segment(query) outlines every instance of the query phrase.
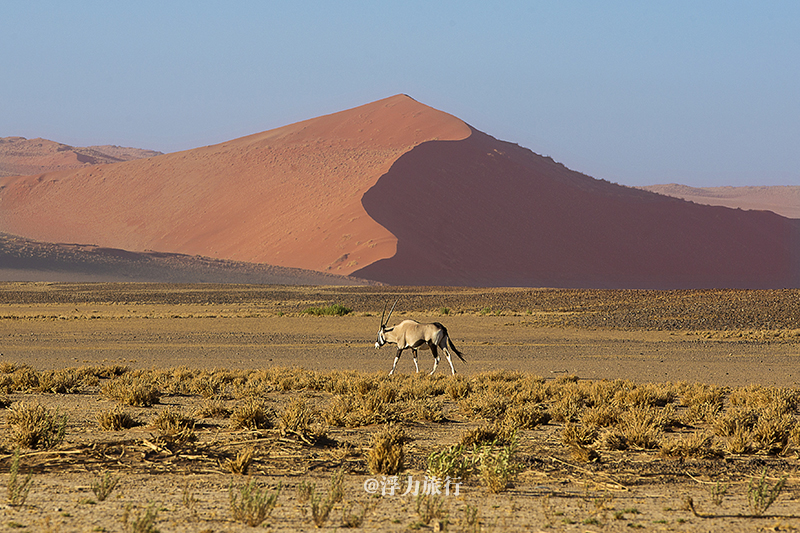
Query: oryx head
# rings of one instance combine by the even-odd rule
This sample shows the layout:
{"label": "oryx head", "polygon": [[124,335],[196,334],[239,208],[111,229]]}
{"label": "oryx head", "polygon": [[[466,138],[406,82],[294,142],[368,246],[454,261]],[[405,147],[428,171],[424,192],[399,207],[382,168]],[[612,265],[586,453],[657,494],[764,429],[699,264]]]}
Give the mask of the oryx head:
{"label": "oryx head", "polygon": [[380,348],[387,342],[384,335],[387,326],[393,311],[399,299],[397,299],[394,303],[389,313],[389,315],[384,318],[388,302],[385,304],[381,319],[380,328],[378,332],[377,340],[375,344],[375,349]]}

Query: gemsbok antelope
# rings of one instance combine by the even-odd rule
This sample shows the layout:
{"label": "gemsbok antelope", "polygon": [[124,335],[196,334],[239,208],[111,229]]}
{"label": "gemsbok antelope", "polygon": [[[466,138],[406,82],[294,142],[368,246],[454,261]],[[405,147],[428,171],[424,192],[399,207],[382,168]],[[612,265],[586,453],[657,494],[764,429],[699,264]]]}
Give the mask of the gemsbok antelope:
{"label": "gemsbok antelope", "polygon": [[388,343],[397,344],[397,352],[389,376],[395,372],[397,363],[404,349],[411,349],[416,370],[418,374],[417,349],[430,349],[434,358],[434,365],[430,375],[436,371],[439,361],[438,348],[442,349],[446,355],[453,375],[457,374],[452,362],[450,350],[466,363],[462,353],[454,345],[450,339],[447,330],[442,324],[437,322],[426,324],[420,323],[414,320],[405,320],[392,327],[387,326],[397,302],[397,299],[390,311],[389,316],[384,319],[386,308],[385,304],[381,319],[381,323],[375,347],[377,349]]}

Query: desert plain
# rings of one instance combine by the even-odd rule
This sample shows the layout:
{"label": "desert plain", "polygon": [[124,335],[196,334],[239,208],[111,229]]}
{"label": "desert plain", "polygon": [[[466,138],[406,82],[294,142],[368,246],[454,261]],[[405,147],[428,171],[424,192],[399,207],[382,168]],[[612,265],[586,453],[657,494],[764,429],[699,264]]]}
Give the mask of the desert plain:
{"label": "desert plain", "polygon": [[[670,291],[217,285],[5,283],[0,288],[0,399],[3,403],[1,470],[8,489],[0,529],[30,531],[297,531],[361,529],[367,531],[780,531],[800,528],[800,388],[800,290],[732,290]],[[454,359],[455,377],[444,355],[433,377],[431,352],[421,350],[417,375],[409,352],[402,354],[395,376],[388,376],[395,350],[373,348],[384,305],[398,301],[391,323],[407,318],[444,323],[467,363]],[[33,410],[63,429],[63,435],[37,442],[23,440],[22,413]],[[248,498],[247,487],[264,496],[278,494],[273,508],[253,527],[232,510]],[[427,481],[438,472],[459,482],[424,495]],[[335,306],[351,310],[342,316],[309,314]],[[449,471],[431,455],[453,459]],[[132,427],[116,429],[112,420],[127,420]],[[386,492],[396,474],[397,490]],[[145,399],[129,392],[139,386]]]}

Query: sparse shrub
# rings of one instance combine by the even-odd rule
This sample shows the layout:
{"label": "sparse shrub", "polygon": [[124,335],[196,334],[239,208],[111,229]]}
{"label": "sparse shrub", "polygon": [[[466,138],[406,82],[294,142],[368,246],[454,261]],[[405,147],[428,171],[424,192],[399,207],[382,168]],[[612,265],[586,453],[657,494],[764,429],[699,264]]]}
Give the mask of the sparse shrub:
{"label": "sparse shrub", "polygon": [[333,304],[325,307],[311,307],[305,310],[304,313],[319,316],[343,316],[352,312],[352,309],[338,304]]}
{"label": "sparse shrub", "polygon": [[629,446],[635,446],[646,449],[654,449],[660,446],[661,435],[664,427],[670,423],[668,419],[669,414],[664,411],[666,410],[652,407],[637,407],[628,410],[622,413],[619,428],[626,441]]}
{"label": "sparse shrub", "polygon": [[542,424],[548,423],[550,419],[550,414],[537,405],[524,404],[511,407],[507,410],[503,419],[503,426],[512,429],[532,429]]}
{"label": "sparse shrub", "polygon": [[437,423],[441,423],[447,419],[444,415],[442,402],[434,399],[422,399],[414,401],[413,406],[414,417],[419,420],[423,420]]}
{"label": "sparse shrub", "polygon": [[11,374],[15,372],[19,367],[17,363],[9,361],[0,361],[0,374]]}
{"label": "sparse shrub", "polygon": [[357,427],[377,423],[390,423],[399,421],[399,409],[398,404],[385,402],[386,398],[391,395],[380,389],[376,389],[362,395],[345,394],[334,398],[325,411],[323,415],[328,424],[338,427]]}
{"label": "sparse shrub", "polygon": [[791,432],[796,423],[792,415],[783,412],[778,408],[773,407],[762,410],[758,419],[752,430],[752,438],[756,446],[767,454],[773,455],[781,453],[787,446]]}
{"label": "sparse shrub", "polygon": [[661,454],[667,457],[694,458],[710,458],[719,457],[722,455],[721,451],[713,446],[713,435],[702,432],[695,432],[662,445]]}
{"label": "sparse shrub", "polygon": [[684,385],[682,392],[682,403],[687,406],[686,418],[690,421],[699,421],[713,423],[717,416],[722,410],[726,389],[709,385],[701,384],[694,384],[690,385]]}
{"label": "sparse shrub", "polygon": [[29,366],[25,365],[21,365],[12,373],[13,381],[8,392],[13,390],[26,391],[37,391],[40,385],[39,374]]}
{"label": "sparse shrub", "polygon": [[572,387],[564,396],[554,402],[549,411],[553,421],[560,423],[575,422],[579,420],[581,412],[586,408],[586,397],[581,393]]}
{"label": "sparse shrub", "polygon": [[505,413],[509,404],[509,400],[506,396],[500,395],[487,389],[473,392],[460,400],[459,404],[462,410],[467,416],[480,417],[489,420],[495,420],[502,417]]}
{"label": "sparse shrub", "polygon": [[193,429],[196,423],[195,419],[184,414],[181,409],[169,408],[161,410],[152,422],[152,426],[163,433],[174,433],[186,429]]}
{"label": "sparse shrub", "polygon": [[442,496],[438,494],[417,494],[415,509],[422,523],[428,525],[433,519],[441,520],[447,518],[448,514],[444,507],[444,500]]}
{"label": "sparse shrub", "polygon": [[232,473],[239,475],[245,475],[247,474],[255,456],[255,450],[252,448],[246,448],[239,451],[233,459],[228,459],[227,464]]}
{"label": "sparse shrub", "polygon": [[231,415],[230,422],[231,429],[246,429],[250,430],[267,429],[273,426],[273,421],[275,417],[273,410],[260,401],[253,398],[250,399],[235,407]]}
{"label": "sparse shrub", "polygon": [[306,435],[309,431],[310,425],[317,415],[314,409],[311,408],[303,398],[293,398],[281,414],[279,420],[279,426],[282,432],[300,435]]}
{"label": "sparse shrub", "polygon": [[22,480],[19,470],[20,466],[20,447],[17,446],[11,460],[8,484],[7,485],[7,500],[10,506],[20,506],[24,505],[30,490],[33,473],[31,472]]}
{"label": "sparse shrub", "polygon": [[218,397],[206,397],[201,406],[197,409],[196,413],[199,417],[206,418],[228,418],[231,414],[231,410],[226,407],[222,398]]}
{"label": "sparse shrub", "polygon": [[573,446],[582,448],[587,447],[593,444],[597,438],[597,433],[594,428],[582,425],[570,423],[564,425],[562,432],[562,443],[566,446]]}
{"label": "sparse shrub", "polygon": [[490,424],[477,427],[464,432],[460,439],[459,444],[466,447],[477,446],[494,443],[509,443],[514,433],[514,429],[507,426],[499,426],[496,424]]}
{"label": "sparse shrub", "polygon": [[753,452],[752,441],[752,429],[755,425],[758,419],[756,412],[750,409],[741,407],[737,407],[723,413],[716,421],[713,426],[715,434],[723,439],[725,452],[732,454],[748,454]]}
{"label": "sparse shrub", "polygon": [[728,485],[726,484],[722,484],[718,481],[713,487],[711,487],[710,491],[714,505],[721,506],[725,495],[727,495]]}
{"label": "sparse shrub", "polygon": [[143,513],[139,513],[131,519],[132,504],[128,504],[122,519],[125,529],[131,533],[158,533],[159,531],[155,526],[159,511],[159,507],[155,504],[151,504],[145,509]]}
{"label": "sparse shrub", "polygon": [[406,437],[401,427],[394,426],[387,426],[375,435],[373,439],[372,445],[367,454],[367,461],[370,472],[374,474],[395,475],[403,469],[404,459],[405,456],[403,447]]}
{"label": "sparse shrub", "polygon": [[74,369],[64,369],[53,371],[46,371],[39,374],[39,383],[37,389],[42,392],[62,394],[72,394],[81,392],[86,385],[95,385],[99,383],[98,379],[92,375],[82,374]]}
{"label": "sparse shrub", "polygon": [[390,381],[381,381],[377,387],[376,397],[383,403],[386,404],[394,403],[397,399],[398,395],[398,391],[396,386],[394,382]]}
{"label": "sparse shrub", "polygon": [[335,427],[352,427],[351,423],[354,406],[353,405],[354,400],[352,396],[347,395],[345,396],[336,396],[322,414],[328,424]]}
{"label": "sparse shrub", "polygon": [[615,426],[619,422],[620,416],[620,410],[615,406],[608,404],[604,404],[585,409],[580,416],[580,422],[585,426],[597,429],[602,428]]}
{"label": "sparse shrub", "polygon": [[111,380],[101,388],[101,393],[109,398],[117,401],[123,404],[140,407],[148,407],[158,403],[161,395],[159,391],[149,378],[140,374],[136,375],[127,373]]}
{"label": "sparse shrub", "polygon": [[109,472],[105,472],[102,476],[96,479],[91,482],[91,489],[99,501],[105,501],[110,494],[111,494],[118,483],[120,478],[117,476],[112,476]]}
{"label": "sparse shrub", "polygon": [[772,487],[766,479],[766,468],[765,468],[760,479],[751,478],[748,483],[748,501],[755,515],[762,515],[771,506],[781,493],[788,476],[781,477]]}
{"label": "sparse shrub", "polygon": [[797,390],[784,388],[765,387],[760,385],[749,385],[747,386],[733,390],[730,395],[730,399],[731,405],[744,408],[757,409],[772,408],[770,409],[781,414],[789,413],[797,409],[798,401],[800,401],[800,394]]}
{"label": "sparse shrub", "polygon": [[127,413],[118,406],[117,406],[110,410],[101,411],[97,417],[97,422],[99,427],[104,430],[117,431],[134,427],[140,424],[128,413]]}
{"label": "sparse shrub", "polygon": [[309,501],[311,506],[311,513],[314,524],[319,528],[323,527],[329,516],[330,512],[336,503],[342,502],[344,497],[343,482],[345,470],[341,469],[333,473],[327,494],[324,496],[316,491],[316,486],[309,483],[302,483],[298,488],[298,493],[302,501]]}
{"label": "sparse shrub", "polygon": [[189,387],[190,391],[194,394],[198,394],[207,399],[217,398],[221,400],[225,394],[225,389],[229,378],[225,376],[220,376],[215,373],[209,374],[208,373],[195,377],[192,381]]}
{"label": "sparse shrub", "polygon": [[349,528],[358,528],[363,525],[366,515],[369,510],[368,506],[362,504],[361,512],[351,512],[351,504],[344,504],[342,511],[342,527]]}
{"label": "sparse shrub", "polygon": [[678,391],[670,384],[645,383],[647,384],[635,385],[617,391],[614,397],[614,404],[622,408],[631,406],[642,407],[662,407],[675,402],[678,396]]}
{"label": "sparse shrub", "polygon": [[269,492],[265,489],[259,489],[254,480],[251,480],[236,491],[231,484],[229,488],[231,510],[233,515],[234,520],[247,524],[248,526],[255,527],[261,524],[272,512],[277,502],[282,486],[280,483],[274,492]]}
{"label": "sparse shrub", "polygon": [[742,428],[747,429],[752,429],[755,425],[758,419],[758,415],[754,410],[738,407],[739,408],[730,409],[723,413],[716,420],[713,425],[715,434],[722,437],[727,437],[732,435],[738,430]]}
{"label": "sparse shrub", "polygon": [[475,461],[474,457],[466,453],[466,449],[464,445],[455,445],[432,453],[428,456],[427,467],[427,471],[428,475],[443,480],[447,478],[465,480],[470,476],[475,467]]}
{"label": "sparse shrub", "polygon": [[310,501],[311,496],[315,491],[315,485],[309,482],[305,481],[301,481],[298,485],[297,492],[297,498],[299,503],[303,504]]}
{"label": "sparse shrub", "polygon": [[52,412],[40,404],[29,405],[19,401],[10,407],[6,420],[9,430],[8,438],[13,444],[33,449],[51,449],[57,446],[63,441],[66,432],[67,416]]}
{"label": "sparse shrub", "polygon": [[627,450],[629,446],[627,438],[618,428],[610,428],[600,434],[597,442],[599,447],[605,449],[618,451]]}
{"label": "sparse shrub", "polygon": [[511,443],[504,446],[485,445],[475,450],[476,461],[481,478],[491,492],[499,493],[509,487],[518,474],[520,469],[515,457],[517,446],[517,440],[515,436],[511,438]]}
{"label": "sparse shrub", "polygon": [[728,453],[738,455],[745,454],[749,454],[753,452],[752,441],[752,431],[744,427],[737,427],[731,434],[724,437],[725,451]]}
{"label": "sparse shrub", "polygon": [[470,393],[471,389],[470,383],[460,376],[457,375],[446,385],[445,392],[449,395],[451,399],[458,401],[466,397]]}

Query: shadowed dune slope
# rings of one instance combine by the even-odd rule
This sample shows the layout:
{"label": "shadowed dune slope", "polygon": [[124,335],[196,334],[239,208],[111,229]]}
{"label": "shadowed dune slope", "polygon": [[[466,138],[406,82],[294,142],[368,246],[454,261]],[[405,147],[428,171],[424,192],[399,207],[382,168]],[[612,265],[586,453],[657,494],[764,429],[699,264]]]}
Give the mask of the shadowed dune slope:
{"label": "shadowed dune slope", "polygon": [[153,250],[345,274],[395,253],[396,237],[365,214],[360,197],[386,173],[397,158],[420,143],[435,139],[464,139],[470,134],[469,126],[454,117],[426,106],[402,94],[363,106],[211,146],[134,161],[31,176],[0,178],[0,231],[45,242],[77,242],[136,251]]}
{"label": "shadowed dune slope", "polygon": [[424,143],[401,157],[362,199],[368,214],[398,237],[397,254],[356,271],[354,275],[393,284],[626,288],[676,288],[721,287],[771,288],[800,286],[800,224],[772,213],[705,206],[595,179],[570,170],[548,158],[474,130],[469,137],[461,141]]}

